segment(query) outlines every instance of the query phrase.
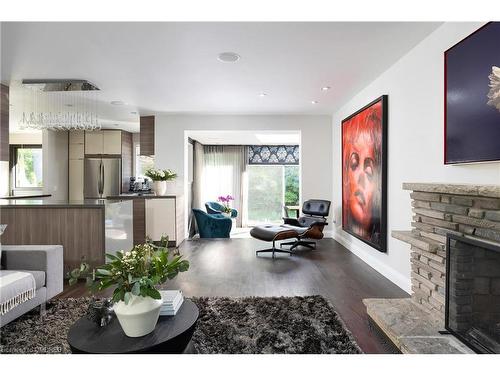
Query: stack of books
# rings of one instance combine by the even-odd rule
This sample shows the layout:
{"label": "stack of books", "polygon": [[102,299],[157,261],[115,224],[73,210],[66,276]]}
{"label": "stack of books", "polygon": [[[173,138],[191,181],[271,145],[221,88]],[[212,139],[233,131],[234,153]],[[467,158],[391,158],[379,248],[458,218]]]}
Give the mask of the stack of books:
{"label": "stack of books", "polygon": [[162,297],[163,301],[160,311],[160,315],[167,315],[171,316],[176,314],[182,304],[184,299],[181,290],[161,290],[160,293]]}

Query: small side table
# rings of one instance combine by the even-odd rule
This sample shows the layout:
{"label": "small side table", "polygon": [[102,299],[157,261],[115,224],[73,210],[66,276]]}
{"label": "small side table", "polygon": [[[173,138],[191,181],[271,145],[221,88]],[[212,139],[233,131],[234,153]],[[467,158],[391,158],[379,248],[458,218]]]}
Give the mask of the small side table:
{"label": "small side table", "polygon": [[85,317],[80,318],[70,329],[68,335],[68,340],[72,353],[105,354],[161,353],[183,353],[188,345],[194,332],[199,314],[197,306],[189,299],[185,299],[181,307],[175,316],[160,316],[154,331],[147,335],[136,338],[132,338],[125,335],[115,315],[109,325],[103,327],[99,327]]}

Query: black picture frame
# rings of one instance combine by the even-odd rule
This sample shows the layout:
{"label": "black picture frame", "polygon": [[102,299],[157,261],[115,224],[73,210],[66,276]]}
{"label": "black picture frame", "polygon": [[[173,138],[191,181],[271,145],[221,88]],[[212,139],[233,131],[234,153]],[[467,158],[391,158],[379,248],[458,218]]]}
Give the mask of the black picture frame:
{"label": "black picture frame", "polygon": [[[341,123],[341,157],[342,179],[342,229],[349,234],[381,252],[387,252],[387,185],[388,163],[388,95],[382,95],[344,119]],[[345,170],[346,165],[345,154],[345,150],[346,146],[344,136],[348,122],[365,111],[378,104],[381,103],[381,127],[380,144],[381,156],[380,165],[381,169],[379,193],[380,199],[380,214],[378,219],[379,233],[378,241],[374,241],[373,239],[365,238],[356,233],[347,225],[346,209],[345,185],[346,181]]]}
{"label": "black picture frame", "polygon": [[500,22],[489,22],[484,25],[449,48],[443,53],[444,67],[444,140],[443,157],[445,165],[490,162],[500,161],[500,149],[497,141],[500,136],[500,129],[497,125],[500,121],[500,108],[496,109],[492,104],[488,104],[489,78],[493,68],[500,60],[500,50],[497,45],[500,37]]}

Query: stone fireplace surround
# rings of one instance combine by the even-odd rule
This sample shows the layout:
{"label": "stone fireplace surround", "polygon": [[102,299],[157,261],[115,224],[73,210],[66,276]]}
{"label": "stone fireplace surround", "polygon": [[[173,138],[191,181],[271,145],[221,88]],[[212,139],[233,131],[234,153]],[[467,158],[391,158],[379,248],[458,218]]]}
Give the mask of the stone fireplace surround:
{"label": "stone fireplace surround", "polygon": [[468,353],[473,352],[451,335],[441,335],[438,331],[444,329],[445,294],[446,234],[450,233],[479,240],[500,244],[500,185],[469,185],[426,183],[404,183],[402,189],[412,191],[410,195],[413,214],[411,225],[412,229],[408,231],[392,231],[392,237],[411,245],[411,298],[403,299],[364,299],[368,315],[402,353]]}

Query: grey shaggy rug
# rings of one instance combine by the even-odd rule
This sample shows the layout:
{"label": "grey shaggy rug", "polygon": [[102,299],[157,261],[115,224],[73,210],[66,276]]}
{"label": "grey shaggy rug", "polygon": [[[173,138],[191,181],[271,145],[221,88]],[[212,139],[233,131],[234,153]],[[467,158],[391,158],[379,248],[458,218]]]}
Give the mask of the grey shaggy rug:
{"label": "grey shaggy rug", "polygon": [[[196,351],[203,354],[230,353],[250,354],[255,353],[361,353],[360,349],[329,302],[321,296],[308,296],[306,297],[246,297],[242,298],[208,297],[191,298],[200,308],[200,317],[192,340]],[[41,319],[36,310],[1,328],[0,333],[0,353],[71,353],[66,339],[68,330],[75,321],[85,314],[89,302],[89,298],[54,300],[47,306],[47,315]]]}

